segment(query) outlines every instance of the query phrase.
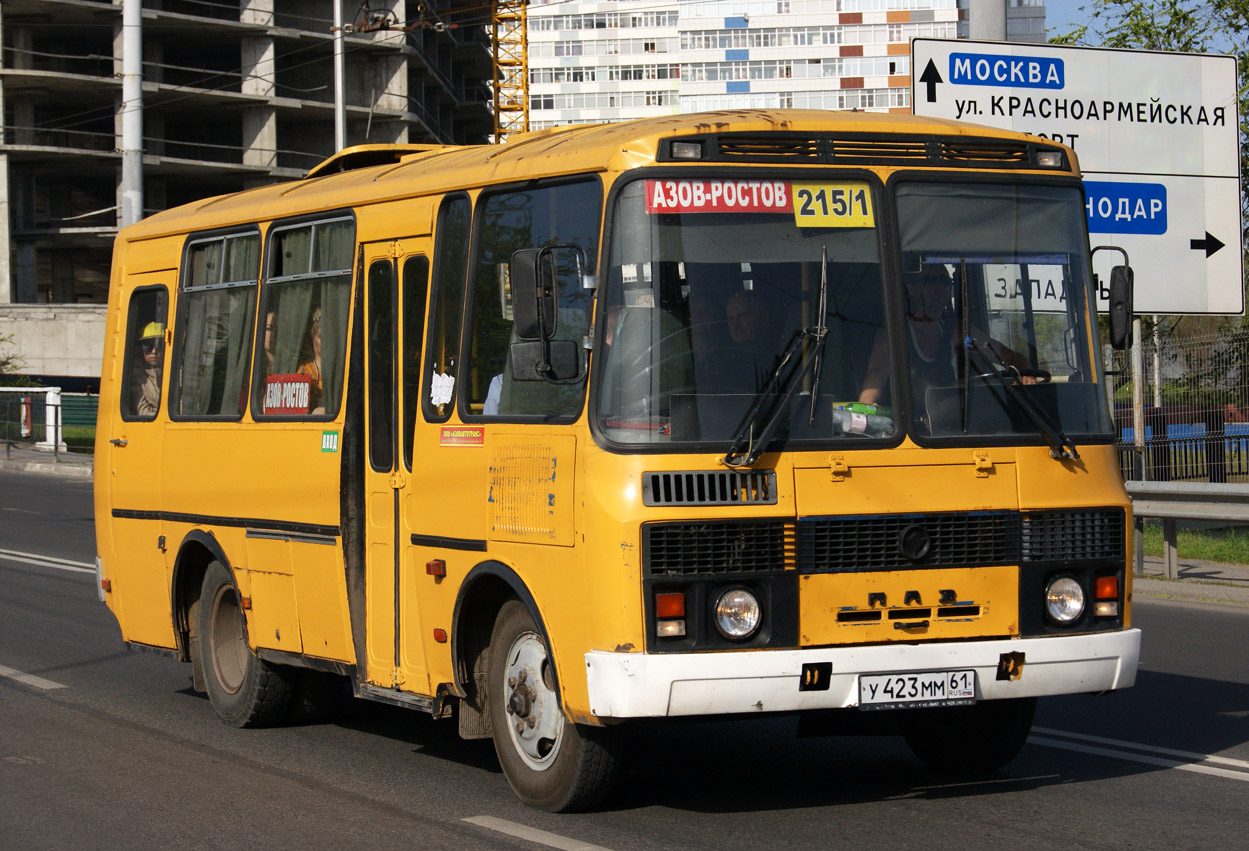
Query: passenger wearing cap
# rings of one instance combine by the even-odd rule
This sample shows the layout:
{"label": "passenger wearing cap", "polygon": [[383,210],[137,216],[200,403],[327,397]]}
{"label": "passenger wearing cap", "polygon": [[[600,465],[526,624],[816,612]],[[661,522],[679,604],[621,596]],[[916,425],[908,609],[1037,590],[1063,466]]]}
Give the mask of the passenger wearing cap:
{"label": "passenger wearing cap", "polygon": [[163,358],[164,324],[159,322],[149,322],[143,329],[137,345],[139,356],[133,363],[130,387],[131,401],[131,410],[134,415],[144,417],[154,417],[159,409],[161,390],[161,371]]}

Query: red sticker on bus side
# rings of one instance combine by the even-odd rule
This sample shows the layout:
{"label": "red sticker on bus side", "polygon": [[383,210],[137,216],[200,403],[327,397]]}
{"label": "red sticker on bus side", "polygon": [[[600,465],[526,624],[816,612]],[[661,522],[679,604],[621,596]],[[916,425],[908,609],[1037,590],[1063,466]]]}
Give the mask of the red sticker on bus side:
{"label": "red sticker on bus side", "polygon": [[484,446],[484,427],[478,426],[442,426],[440,433],[440,446]]}
{"label": "red sticker on bus side", "polygon": [[667,213],[750,213],[755,212],[788,213],[793,211],[789,181],[719,179],[721,180],[645,180],[645,209],[648,214]]}
{"label": "red sticker on bus side", "polygon": [[284,415],[305,414],[309,413],[310,377],[302,374],[274,374],[267,377],[266,382],[263,410],[264,415]]}

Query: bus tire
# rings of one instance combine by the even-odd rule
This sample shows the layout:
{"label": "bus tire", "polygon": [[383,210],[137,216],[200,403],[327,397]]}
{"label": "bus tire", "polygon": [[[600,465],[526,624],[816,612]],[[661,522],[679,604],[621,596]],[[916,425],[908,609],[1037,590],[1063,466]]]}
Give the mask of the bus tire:
{"label": "bus tire", "polygon": [[246,626],[239,595],[229,570],[217,560],[209,564],[202,583],[198,611],[198,627],[199,649],[207,693],[214,710],[224,723],[241,728],[271,725],[282,721],[289,707],[295,670],[266,662],[253,654],[248,646]]}
{"label": "bus tire", "polygon": [[610,791],[621,768],[611,730],[573,724],[563,715],[546,644],[525,604],[513,599],[503,605],[493,628],[489,650],[487,697],[495,750],[505,776],[514,793],[526,805],[553,812],[568,812],[589,809],[601,801]]}
{"label": "bus tire", "polygon": [[985,701],[969,706],[910,711],[900,719],[905,739],[915,755],[929,767],[942,772],[959,773],[986,773],[1001,768],[1014,759],[1025,743],[1032,725],[1036,704],[1035,697]]}

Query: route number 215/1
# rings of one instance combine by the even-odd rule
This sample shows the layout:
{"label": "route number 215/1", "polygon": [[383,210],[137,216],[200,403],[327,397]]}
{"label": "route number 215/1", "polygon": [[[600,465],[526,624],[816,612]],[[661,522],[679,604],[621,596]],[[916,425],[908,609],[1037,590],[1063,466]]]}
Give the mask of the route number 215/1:
{"label": "route number 215/1", "polygon": [[874,219],[870,191],[866,184],[815,184],[795,183],[792,187],[795,221],[797,227],[874,227]]}

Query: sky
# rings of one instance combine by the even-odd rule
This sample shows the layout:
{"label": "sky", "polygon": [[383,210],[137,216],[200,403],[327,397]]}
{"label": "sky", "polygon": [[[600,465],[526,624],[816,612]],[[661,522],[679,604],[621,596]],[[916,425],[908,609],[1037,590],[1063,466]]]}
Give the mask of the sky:
{"label": "sky", "polygon": [[1089,5],[1090,0],[1045,0],[1047,37],[1068,32],[1088,22],[1088,15],[1080,10],[1081,6]]}

